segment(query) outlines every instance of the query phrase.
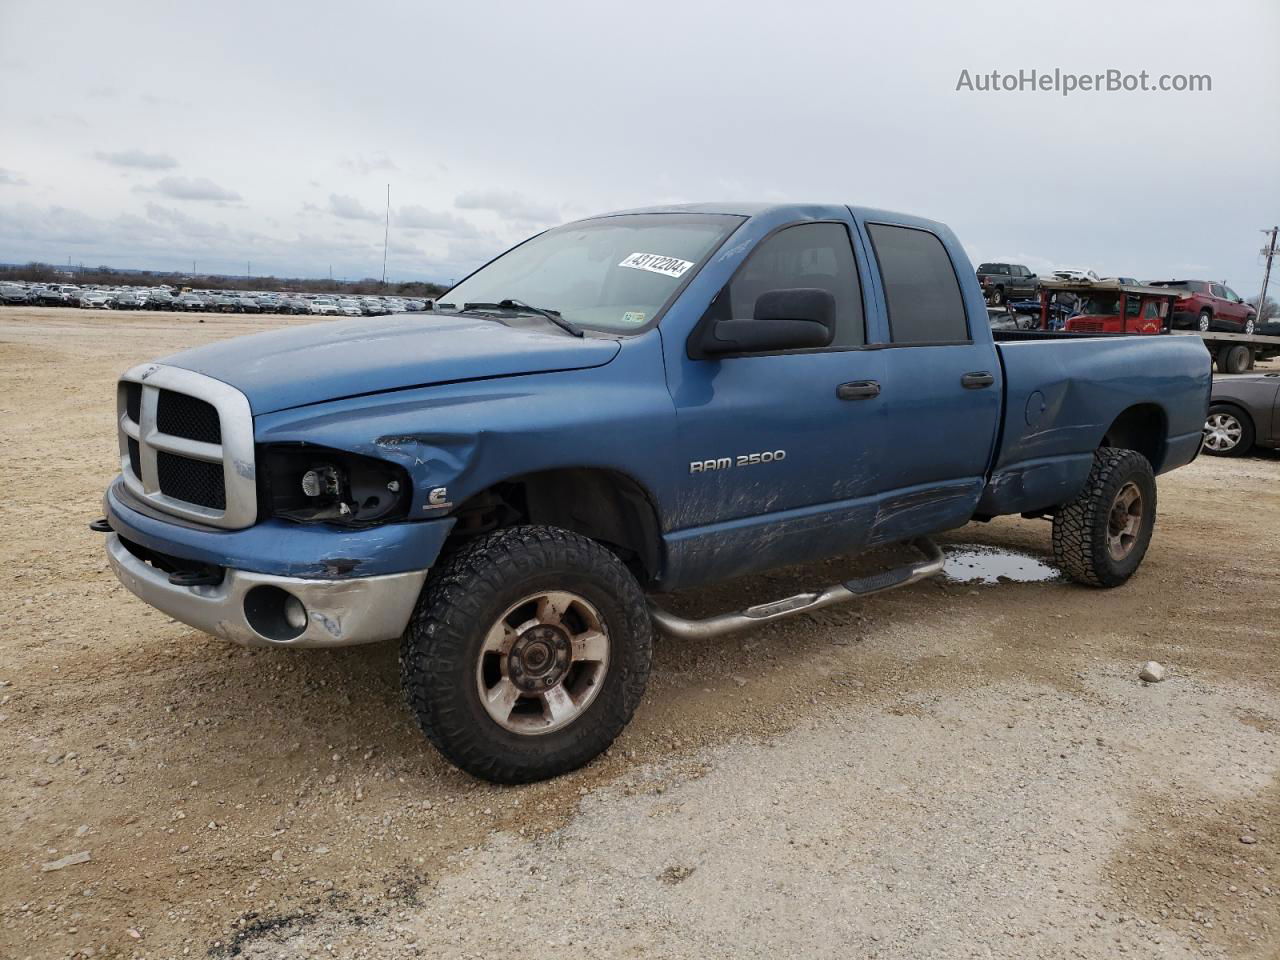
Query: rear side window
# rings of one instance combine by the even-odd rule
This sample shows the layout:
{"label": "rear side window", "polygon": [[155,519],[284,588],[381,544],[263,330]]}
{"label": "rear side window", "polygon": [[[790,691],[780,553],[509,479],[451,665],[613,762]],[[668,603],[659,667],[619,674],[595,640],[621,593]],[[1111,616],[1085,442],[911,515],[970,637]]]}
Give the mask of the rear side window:
{"label": "rear side window", "polygon": [[931,343],[964,342],[969,340],[967,321],[959,284],[949,256],[939,238],[925,230],[880,224],[867,224],[879,265],[885,290],[891,338],[894,343]]}
{"label": "rear side window", "polygon": [[832,294],[836,305],[836,330],[831,347],[859,346],[866,343],[861,290],[850,240],[846,227],[837,223],[809,223],[784,228],[761,242],[728,284],[732,317],[746,319],[754,316],[755,304],[760,295],[771,290],[795,288],[821,288]]}

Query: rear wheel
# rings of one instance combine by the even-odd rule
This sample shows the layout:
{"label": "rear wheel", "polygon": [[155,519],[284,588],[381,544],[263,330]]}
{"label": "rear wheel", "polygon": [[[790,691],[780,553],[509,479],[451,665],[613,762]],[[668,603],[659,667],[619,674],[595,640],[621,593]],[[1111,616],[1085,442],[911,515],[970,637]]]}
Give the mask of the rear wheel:
{"label": "rear wheel", "polygon": [[465,546],[431,576],[401,642],[401,670],[408,702],[426,736],[451,762],[475,776],[498,783],[522,783],[554,777],[583,765],[607,748],[630,720],[644,692],[652,653],[652,626],[640,587],[619,559],[601,545],[579,535],[553,527],[523,526],[491,533]]}
{"label": "rear wheel", "polygon": [[1104,447],[1095,452],[1093,465],[1084,488],[1073,501],[1061,507],[1054,518],[1052,539],[1055,559],[1063,571],[1076,582],[1098,587],[1116,587],[1127,581],[1144,559],[1154,527],[1156,504],[1156,489],[1152,467],[1144,456],[1132,450]]}
{"label": "rear wheel", "polygon": [[1254,429],[1252,423],[1235,408],[1227,405],[1216,404],[1211,406],[1206,421],[1204,432],[1204,451],[1210,454],[1220,456],[1242,456],[1250,450],[1254,443]]}
{"label": "rear wheel", "polygon": [[1218,355],[1220,371],[1224,373],[1237,374],[1246,372],[1252,364],[1252,352],[1248,346],[1241,344],[1234,344],[1220,351]]}
{"label": "rear wheel", "polygon": [[1210,310],[1202,310],[1199,316],[1197,325],[1200,332],[1209,332],[1211,328],[1212,316]]}

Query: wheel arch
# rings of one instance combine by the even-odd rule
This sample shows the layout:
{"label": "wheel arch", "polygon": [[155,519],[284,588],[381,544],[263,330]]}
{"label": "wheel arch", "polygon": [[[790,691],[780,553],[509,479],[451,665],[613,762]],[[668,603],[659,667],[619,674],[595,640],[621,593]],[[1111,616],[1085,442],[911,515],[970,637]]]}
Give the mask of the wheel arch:
{"label": "wheel arch", "polygon": [[1157,403],[1143,403],[1130,406],[1118,415],[1103,435],[1098,446],[1133,450],[1145,456],[1156,474],[1161,471],[1167,451],[1168,418],[1164,409]]}
{"label": "wheel arch", "polygon": [[520,524],[538,524],[562,528],[607,545],[618,555],[643,585],[657,581],[666,561],[656,500],[643,483],[626,473],[611,468],[568,466],[514,475],[492,484],[470,497],[453,512],[457,522],[446,549],[458,546],[477,535]]}

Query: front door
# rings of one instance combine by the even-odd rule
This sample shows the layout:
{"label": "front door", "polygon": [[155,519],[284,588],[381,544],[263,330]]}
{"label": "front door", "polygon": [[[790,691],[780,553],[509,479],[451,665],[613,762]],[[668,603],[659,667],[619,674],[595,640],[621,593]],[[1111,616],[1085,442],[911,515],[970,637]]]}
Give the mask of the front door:
{"label": "front door", "polygon": [[761,240],[713,302],[708,319],[752,318],[757,297],[770,290],[817,287],[829,291],[837,303],[833,344],[821,349],[683,361],[671,391],[677,414],[676,444],[682,477],[675,529],[668,533],[670,582],[683,586],[862,547],[875,517],[875,499],[884,447],[885,402],[881,392],[884,366],[881,351],[863,349],[867,340],[863,296],[851,234],[850,220],[789,224]]}

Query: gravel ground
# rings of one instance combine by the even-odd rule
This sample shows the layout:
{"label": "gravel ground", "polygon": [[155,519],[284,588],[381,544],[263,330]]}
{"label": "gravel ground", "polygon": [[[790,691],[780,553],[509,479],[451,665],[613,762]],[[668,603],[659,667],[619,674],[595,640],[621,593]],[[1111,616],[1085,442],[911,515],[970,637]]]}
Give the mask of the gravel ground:
{"label": "gravel ground", "polygon": [[[329,652],[239,650],[187,629],[136,601],[110,577],[97,538],[85,528],[115,467],[113,377],[129,365],[189,345],[298,320],[5,309],[0,311],[0,481],[10,493],[0,576],[0,898],[0,956],[490,957],[506,953],[576,957],[1280,957],[1280,456],[1203,459],[1160,480],[1160,517],[1148,561],[1127,587],[1102,593],[1059,582],[968,584],[939,580],[726,640],[658,644],[653,682],[634,723],[603,759],[552,783],[501,789],[465,778],[424,745],[400,700],[393,645]],[[675,599],[682,610],[716,612],[830,582],[850,564],[839,560],[730,583]],[[943,546],[977,545],[1048,560],[1047,524],[1002,520],[953,532]],[[1147,659],[1168,668],[1163,684],[1137,680]]]}

